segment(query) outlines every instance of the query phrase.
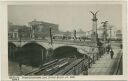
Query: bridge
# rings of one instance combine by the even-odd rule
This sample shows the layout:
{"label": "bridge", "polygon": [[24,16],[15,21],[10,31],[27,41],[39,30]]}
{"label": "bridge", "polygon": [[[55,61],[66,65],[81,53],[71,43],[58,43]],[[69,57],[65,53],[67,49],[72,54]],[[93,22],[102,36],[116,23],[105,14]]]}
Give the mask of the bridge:
{"label": "bridge", "polygon": [[[115,60],[113,61],[112,60],[112,64],[111,61],[108,63],[106,62],[104,61],[109,59],[103,59],[107,57],[109,58],[110,55],[108,54],[103,53],[103,50],[101,55],[101,53],[99,53],[98,48],[94,46],[95,44],[88,40],[87,41],[83,41],[71,40],[73,41],[54,40],[53,44],[51,45],[49,41],[43,40],[21,40],[23,41],[15,40],[10,40],[8,41],[9,47],[9,54],[12,54],[8,56],[10,56],[14,58],[17,56],[15,52],[17,50],[20,48],[22,48],[23,52],[19,52],[23,54],[19,57],[23,57],[22,59],[24,60],[25,58],[27,59],[29,58],[24,57],[22,56],[26,56],[26,55],[30,56],[34,56],[36,58],[31,58],[32,60],[37,59],[37,58],[41,60],[35,61],[37,65],[43,64],[43,68],[39,69],[39,68],[35,70],[31,71],[29,71],[26,73],[23,74],[28,75],[42,75],[40,74],[47,75],[64,75],[75,74],[77,75],[82,73],[83,74],[95,75],[100,74],[114,74],[115,70],[113,70],[113,65],[117,65],[116,66],[117,70],[116,72],[118,73],[118,70],[121,72],[120,68],[121,64],[120,60],[121,56],[121,53],[116,52],[115,56]],[[55,59],[61,60],[61,61],[57,63],[52,60],[51,61],[47,61],[47,59],[51,59],[52,56],[55,57]],[[107,68],[103,65],[100,65],[99,62],[105,62],[105,63],[102,64],[109,64],[111,65],[108,65],[108,68]],[[47,72],[42,72],[42,69],[46,68],[47,66]],[[119,43],[114,43],[113,46],[113,48],[117,47],[118,49],[118,46],[114,45]],[[97,72],[97,71],[96,67],[101,67],[98,71],[100,72]],[[104,70],[107,72],[101,72],[101,68],[102,69],[105,68]],[[77,59],[72,59],[72,57],[75,58],[75,55],[78,56]],[[78,70],[80,71],[74,72],[79,69],[77,68],[82,68]],[[83,58],[79,58],[79,56],[85,57]],[[107,70],[109,69],[112,69],[111,71]],[[62,60],[60,59],[64,59],[65,57],[65,60]],[[50,68],[51,66],[55,68]],[[118,63],[116,62],[115,61],[119,61]],[[114,72],[110,72],[113,71],[114,71]],[[119,54],[119,58],[118,56]],[[44,65],[45,63],[45,67]],[[63,71],[62,69],[63,67]],[[121,74],[120,72],[119,74]],[[69,58],[71,59],[68,59]],[[118,68],[117,67],[120,67]]]}
{"label": "bridge", "polygon": [[[90,41],[85,41],[87,42],[83,41],[82,42],[80,41],[61,41],[63,40],[60,41],[56,40],[58,41],[53,41],[55,42],[51,45],[49,41],[45,40],[24,40],[20,41],[16,40],[10,40],[8,41],[9,47],[9,49],[13,51],[15,47],[16,48],[20,48],[31,47],[34,49],[37,49],[42,48],[42,50],[46,50],[44,51],[49,52],[49,49],[51,49],[55,51],[59,49],[63,49],[61,50],[65,49],[64,50],[72,48],[76,49],[77,51],[83,54],[88,54],[91,50],[92,46],[92,44],[94,49],[94,47],[93,43]],[[37,48],[38,45],[39,48]]]}
{"label": "bridge", "polygon": [[[53,44],[51,45],[49,41],[45,40],[24,40],[20,41],[16,40],[10,40],[7,42],[12,43],[17,47],[22,47],[27,44],[30,43],[35,43],[47,49],[48,49],[52,47],[54,49],[55,49],[62,46],[72,46],[77,48],[84,47],[90,47],[94,46],[94,44],[93,46],[91,41],[81,41],[83,42],[79,41],[74,41],[76,40],[72,41],[67,41],[59,40],[55,40]],[[90,45],[88,44],[91,43]]]}

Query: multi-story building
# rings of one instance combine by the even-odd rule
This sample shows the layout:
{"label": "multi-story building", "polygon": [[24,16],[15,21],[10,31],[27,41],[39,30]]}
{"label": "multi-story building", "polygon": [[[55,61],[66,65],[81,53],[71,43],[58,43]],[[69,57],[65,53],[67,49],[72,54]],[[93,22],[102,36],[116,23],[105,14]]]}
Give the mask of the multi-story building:
{"label": "multi-story building", "polygon": [[24,25],[18,25],[10,24],[9,22],[8,29],[8,38],[11,39],[27,39],[31,37],[31,31],[30,27],[28,27]]}
{"label": "multi-story building", "polygon": [[23,39],[21,40],[25,39],[36,38],[34,39],[42,38],[40,39],[51,36],[49,35],[50,33],[50,27],[52,31],[51,30],[52,34],[55,34],[59,32],[58,25],[56,24],[49,23],[41,21],[37,21],[35,20],[28,23],[29,26],[23,25],[15,25],[11,23],[9,23],[8,28],[8,38],[11,39]]}
{"label": "multi-story building", "polygon": [[122,31],[121,30],[117,30],[116,33],[116,38],[118,39],[122,39]]}
{"label": "multi-story building", "polygon": [[24,25],[23,26],[19,26],[18,35],[19,33],[18,37],[19,35],[19,38],[24,39],[30,39],[31,37],[31,31],[30,27],[28,27]]}
{"label": "multi-story building", "polygon": [[58,25],[59,24],[55,24],[46,22],[33,20],[34,21],[32,21],[27,24],[31,27],[32,33],[32,37],[35,38],[43,38],[51,36],[49,35],[50,33],[50,29],[51,27],[52,34],[58,33],[59,32]]}
{"label": "multi-story building", "polygon": [[79,38],[83,37],[86,37],[86,32],[84,32],[84,31],[80,29],[80,30],[76,32],[77,37],[81,37]]}

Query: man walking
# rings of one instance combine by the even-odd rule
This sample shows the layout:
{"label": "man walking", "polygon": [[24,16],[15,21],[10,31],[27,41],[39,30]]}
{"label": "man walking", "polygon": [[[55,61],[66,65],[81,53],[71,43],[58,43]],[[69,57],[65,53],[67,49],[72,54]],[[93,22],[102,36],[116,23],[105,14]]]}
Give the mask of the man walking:
{"label": "man walking", "polygon": [[113,59],[113,57],[114,53],[112,49],[111,48],[110,53],[111,59]]}

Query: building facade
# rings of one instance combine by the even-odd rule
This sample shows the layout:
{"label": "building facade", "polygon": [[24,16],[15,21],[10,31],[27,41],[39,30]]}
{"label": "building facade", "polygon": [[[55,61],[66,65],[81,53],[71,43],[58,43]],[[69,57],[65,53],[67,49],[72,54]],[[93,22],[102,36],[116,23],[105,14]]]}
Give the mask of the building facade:
{"label": "building facade", "polygon": [[59,24],[55,24],[46,22],[33,20],[34,21],[29,22],[28,24],[30,27],[32,31],[32,37],[35,38],[40,39],[51,36],[49,35],[50,33],[50,27],[52,31],[52,34],[58,33],[59,32],[58,25]]}
{"label": "building facade", "polygon": [[8,27],[8,38],[11,39],[15,40],[22,39],[22,40],[25,39],[30,39],[31,37],[31,31],[30,27],[28,27],[25,25],[19,25],[9,24]]}
{"label": "building facade", "polygon": [[116,38],[118,39],[122,39],[122,31],[121,30],[117,30],[116,33]]}

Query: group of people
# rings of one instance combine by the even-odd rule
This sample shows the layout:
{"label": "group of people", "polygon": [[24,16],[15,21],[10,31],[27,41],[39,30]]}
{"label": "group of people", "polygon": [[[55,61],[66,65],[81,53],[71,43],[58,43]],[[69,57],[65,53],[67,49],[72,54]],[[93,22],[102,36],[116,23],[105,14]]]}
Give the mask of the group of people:
{"label": "group of people", "polygon": [[105,44],[104,44],[100,41],[98,40],[97,46],[98,44],[99,48],[99,52],[101,55],[105,53],[106,51],[108,55],[109,53],[112,60],[113,59],[114,53],[114,52],[109,41]]}

